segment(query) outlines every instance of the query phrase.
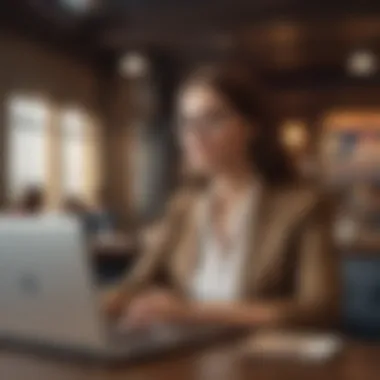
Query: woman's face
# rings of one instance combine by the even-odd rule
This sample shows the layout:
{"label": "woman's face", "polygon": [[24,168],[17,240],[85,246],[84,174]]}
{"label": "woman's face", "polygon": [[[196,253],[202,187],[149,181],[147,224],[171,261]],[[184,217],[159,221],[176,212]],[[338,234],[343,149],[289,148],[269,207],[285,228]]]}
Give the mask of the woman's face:
{"label": "woman's face", "polygon": [[182,93],[179,103],[179,138],[186,162],[194,172],[210,175],[227,170],[241,161],[247,156],[248,146],[252,137],[252,129],[244,120],[228,103],[218,92],[211,88],[201,84],[189,87]]}

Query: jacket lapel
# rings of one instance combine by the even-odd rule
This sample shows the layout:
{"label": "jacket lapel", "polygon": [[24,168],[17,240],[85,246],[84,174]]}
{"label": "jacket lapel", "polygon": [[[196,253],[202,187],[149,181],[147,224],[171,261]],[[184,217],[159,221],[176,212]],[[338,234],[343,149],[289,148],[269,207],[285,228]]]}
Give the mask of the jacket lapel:
{"label": "jacket lapel", "polygon": [[199,257],[199,223],[200,217],[205,211],[206,203],[204,197],[197,197],[192,204],[190,208],[186,224],[183,230],[183,235],[179,238],[180,243],[175,251],[176,251],[173,263],[173,273],[175,278],[176,286],[180,288],[183,291],[188,292],[190,285],[191,287],[192,275],[198,263]]}
{"label": "jacket lapel", "polygon": [[247,262],[243,279],[243,295],[253,297],[266,293],[272,286],[277,286],[281,272],[280,268],[285,264],[286,256],[285,252],[288,248],[288,243],[295,225],[299,219],[299,215],[303,212],[303,203],[297,199],[289,197],[284,191],[279,192],[278,189],[266,187],[262,193],[260,206],[257,212],[257,219],[251,229],[250,240],[248,243]]}
{"label": "jacket lapel", "polygon": [[241,280],[241,287],[243,296],[254,296],[256,291],[260,273],[260,268],[262,264],[262,250],[265,235],[268,228],[270,205],[270,201],[271,199],[269,187],[262,185],[260,197],[258,201],[258,205],[253,205],[253,209],[251,215],[250,224],[247,236],[248,242],[247,240],[246,249],[248,249],[246,263],[243,270]]}
{"label": "jacket lapel", "polygon": [[[265,284],[270,280],[272,272],[273,266],[276,266],[280,258],[276,257],[281,250],[284,242],[285,233],[287,229],[287,217],[276,196],[276,189],[263,184],[258,202],[258,205],[253,205],[251,216],[249,232],[246,237],[248,240],[246,246],[247,251],[246,262],[243,269],[240,286],[243,297],[254,297],[258,295]],[[191,283],[192,276],[199,260],[199,217],[205,212],[206,204],[205,198],[201,196],[191,205],[185,227],[180,237],[172,265],[176,286],[187,292]]]}
{"label": "jacket lapel", "polygon": [[287,209],[283,207],[283,203],[277,195],[276,188],[267,186],[263,187],[259,207],[256,211],[256,219],[252,225],[251,233],[249,237],[247,257],[247,262],[243,279],[243,296],[255,297],[262,293],[267,284],[271,284],[275,280],[274,276],[279,272],[275,269],[281,265],[282,253],[286,246],[287,231],[292,223],[291,218],[288,221],[288,214]]}

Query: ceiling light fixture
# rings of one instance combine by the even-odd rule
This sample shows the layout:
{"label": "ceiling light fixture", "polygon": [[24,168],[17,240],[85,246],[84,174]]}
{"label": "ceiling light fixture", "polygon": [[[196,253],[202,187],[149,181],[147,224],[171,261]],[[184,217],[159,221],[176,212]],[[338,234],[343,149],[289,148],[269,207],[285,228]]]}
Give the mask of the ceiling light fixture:
{"label": "ceiling light fixture", "polygon": [[349,57],[347,61],[347,71],[349,75],[359,77],[368,77],[373,75],[377,72],[378,68],[378,61],[376,55],[372,51],[366,50],[359,50],[352,53]]}
{"label": "ceiling light fixture", "polygon": [[68,8],[73,11],[78,12],[85,12],[89,10],[93,5],[94,1],[92,0],[60,0],[61,4],[65,7]]}
{"label": "ceiling light fixture", "polygon": [[119,71],[122,76],[128,78],[139,78],[147,76],[149,72],[149,61],[142,54],[135,52],[134,52],[123,55],[119,61],[118,68]]}
{"label": "ceiling light fixture", "polygon": [[294,121],[289,121],[284,124],[282,128],[282,140],[286,147],[292,150],[299,150],[305,148],[307,145],[309,136],[305,124],[301,121],[296,120]]}

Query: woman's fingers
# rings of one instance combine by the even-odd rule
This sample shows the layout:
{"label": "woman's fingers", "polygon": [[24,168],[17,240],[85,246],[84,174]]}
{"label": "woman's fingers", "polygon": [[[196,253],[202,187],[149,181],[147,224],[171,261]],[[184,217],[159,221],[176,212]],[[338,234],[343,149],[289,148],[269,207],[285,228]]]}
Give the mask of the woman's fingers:
{"label": "woman's fingers", "polygon": [[132,300],[127,308],[124,309],[124,312],[120,322],[122,326],[146,326],[156,322],[163,322],[163,321],[171,318],[179,303],[169,293],[162,291],[152,291]]}
{"label": "woman's fingers", "polygon": [[119,291],[115,290],[110,290],[112,291],[108,291],[104,294],[101,302],[102,308],[106,314],[107,315],[111,317],[116,317],[121,314],[122,311],[125,306],[126,298]]}
{"label": "woman's fingers", "polygon": [[131,302],[131,304],[125,310],[121,322],[122,325],[127,326],[144,326],[149,325],[151,321],[153,316],[152,309],[148,299],[137,299]]}

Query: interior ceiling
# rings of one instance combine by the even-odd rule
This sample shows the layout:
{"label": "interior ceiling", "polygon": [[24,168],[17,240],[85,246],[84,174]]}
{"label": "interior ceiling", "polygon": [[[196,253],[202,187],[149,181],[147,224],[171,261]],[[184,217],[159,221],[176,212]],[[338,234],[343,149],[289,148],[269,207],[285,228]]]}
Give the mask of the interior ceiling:
{"label": "interior ceiling", "polygon": [[[88,7],[81,10],[64,5],[65,0],[3,0],[0,4],[0,21],[2,25],[31,35],[96,59],[103,57],[116,57],[129,49],[155,50],[183,60],[200,59],[232,54],[236,51],[242,52],[252,58],[269,84],[285,87],[329,86],[347,81],[344,69],[345,62],[349,54],[356,49],[367,48],[380,55],[380,1],[321,0],[317,2],[301,0],[111,0],[87,0]],[[365,85],[379,85],[380,81],[376,75]]]}

